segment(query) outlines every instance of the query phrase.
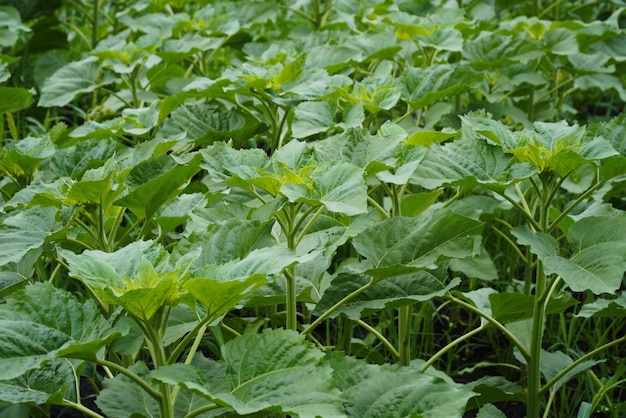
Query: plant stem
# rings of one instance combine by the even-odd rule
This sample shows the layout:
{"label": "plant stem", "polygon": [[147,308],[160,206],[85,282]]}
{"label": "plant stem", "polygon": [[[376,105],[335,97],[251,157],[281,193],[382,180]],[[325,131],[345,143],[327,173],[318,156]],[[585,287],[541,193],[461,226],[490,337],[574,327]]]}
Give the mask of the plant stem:
{"label": "plant stem", "polygon": [[619,344],[626,343],[626,334],[620,338],[612,341],[601,346],[587,353],[576,360],[562,370],[542,387],[538,392],[541,396],[553,386],[564,376],[580,364],[603,351],[608,349],[614,346]]}
{"label": "plant stem", "polygon": [[462,342],[468,339],[481,332],[489,326],[489,322],[481,325],[477,328],[469,332],[464,334],[458,338],[449,343],[432,356],[421,368],[420,371],[423,372],[431,366],[437,360],[447,352]]}
{"label": "plant stem", "polygon": [[[297,308],[296,279],[295,266],[293,265],[285,269],[284,274],[286,281],[286,328],[292,330],[297,330]],[[296,249],[296,223],[295,219],[297,215],[299,206],[290,203],[284,212],[287,218],[287,230],[285,232],[287,239],[287,245],[289,249],[294,250]]]}
{"label": "plant stem", "polygon": [[98,32],[99,18],[100,0],[94,0],[93,8],[92,23],[92,49],[96,47],[98,40]]}
{"label": "plant stem", "polygon": [[363,286],[349,294],[339,301],[325,312],[304,330],[300,333],[304,335],[310,333],[314,329],[322,322],[330,316],[333,312],[346,303],[366,290],[374,284],[374,280],[372,277],[369,282]]}
{"label": "plant stem", "polygon": [[81,412],[83,415],[94,418],[105,418],[105,417],[79,403],[75,403],[70,401],[64,400],[58,405],[62,406],[69,407],[76,410]]}
{"label": "plant stem", "polygon": [[129,378],[135,383],[143,389],[147,394],[158,402],[160,402],[160,398],[163,396],[162,393],[156,390],[140,377],[123,366],[113,362],[103,359],[99,359],[94,362],[100,365],[105,366],[122,374]]}
{"label": "plant stem", "polygon": [[449,293],[443,297],[445,299],[460,305],[469,310],[480,316],[486,320],[494,326],[506,336],[518,349],[523,356],[527,359],[529,358],[530,354],[528,350],[517,337],[513,334],[501,323],[494,318],[482,311],[476,307],[464,301],[453,296],[453,295]]}
{"label": "plant stem", "polygon": [[410,347],[411,342],[410,338],[412,323],[412,306],[410,303],[409,305],[401,306],[398,312],[398,333],[399,345],[398,350],[400,358],[400,364],[404,366],[408,366],[411,360]]}
{"label": "plant stem", "polygon": [[390,352],[396,359],[400,358],[400,354],[395,348],[380,332],[370,325],[365,322],[361,320],[357,320],[356,323],[360,326],[364,328],[369,332],[375,336]]}

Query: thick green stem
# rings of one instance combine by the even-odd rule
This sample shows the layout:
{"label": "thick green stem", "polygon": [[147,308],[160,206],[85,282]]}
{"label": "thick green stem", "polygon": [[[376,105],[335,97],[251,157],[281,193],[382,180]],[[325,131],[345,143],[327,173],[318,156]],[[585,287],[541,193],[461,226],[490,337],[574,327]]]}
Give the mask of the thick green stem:
{"label": "thick green stem", "polygon": [[[296,280],[295,265],[286,268],[284,272],[286,283],[286,328],[292,330],[297,330],[297,307]],[[284,231],[287,237],[287,244],[289,249],[294,250],[296,249],[296,237],[297,231],[295,230],[296,224],[296,218],[299,206],[295,206],[291,203],[288,207],[286,215],[287,217],[287,226],[288,230]]]}
{"label": "thick green stem", "polygon": [[408,366],[411,360],[410,345],[411,341],[410,337],[412,324],[412,305],[407,305],[399,308],[398,319],[398,349],[401,365]]}
{"label": "thick green stem", "polygon": [[[533,309],[533,314],[530,347],[530,356],[527,362],[528,369],[527,374],[528,397],[527,408],[527,418],[539,418],[541,413],[541,373],[540,368],[543,330],[543,325],[545,314],[545,306],[543,302],[543,298],[536,293]],[[540,284],[537,283],[536,291]],[[545,276],[543,279],[545,288]]]}
{"label": "thick green stem", "polygon": [[99,18],[100,0],[94,0],[93,8],[92,23],[92,48],[95,48],[98,42],[98,32]]}

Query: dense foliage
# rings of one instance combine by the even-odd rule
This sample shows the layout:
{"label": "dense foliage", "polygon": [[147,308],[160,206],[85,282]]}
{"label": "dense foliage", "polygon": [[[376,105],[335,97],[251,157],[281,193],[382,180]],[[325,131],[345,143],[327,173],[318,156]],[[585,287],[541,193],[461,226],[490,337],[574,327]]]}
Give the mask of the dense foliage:
{"label": "dense foliage", "polygon": [[300,417],[618,417],[626,411],[624,348],[626,245],[626,121],[622,113],[626,99],[626,15],[621,1],[385,0],[130,0],[4,0],[0,12],[0,417],[180,417],[285,416]]}

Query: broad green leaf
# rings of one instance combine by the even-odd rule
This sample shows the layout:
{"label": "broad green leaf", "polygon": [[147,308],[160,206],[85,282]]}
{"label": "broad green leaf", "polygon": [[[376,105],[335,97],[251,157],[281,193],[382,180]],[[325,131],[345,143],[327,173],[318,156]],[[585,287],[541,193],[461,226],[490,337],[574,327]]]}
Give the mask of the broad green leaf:
{"label": "broad green leaf", "polygon": [[78,95],[84,93],[92,92],[100,86],[113,82],[112,78],[106,77],[100,78],[101,74],[101,66],[97,61],[96,57],[88,57],[82,60],[71,62],[60,69],[47,79],[42,89],[38,105],[44,107],[64,106],[68,104]]}
{"label": "broad green leaf", "polygon": [[626,228],[626,216],[608,216],[604,217],[590,217],[584,218],[573,224],[568,231],[568,240],[575,252],[569,259],[559,256],[549,256],[543,258],[544,268],[547,274],[559,274],[573,291],[579,292],[590,289],[594,294],[607,293],[613,293],[620,287],[623,275],[626,270],[626,245],[623,241],[623,234]]}
{"label": "broad green leaf", "polygon": [[59,360],[54,362],[49,363],[38,369],[32,370],[18,378],[10,380],[0,380],[0,402],[32,404],[59,404],[65,399],[76,403],[76,377],[74,366],[67,360]]}
{"label": "broad green leaf", "polygon": [[578,168],[592,161],[601,160],[617,155],[610,143],[602,138],[595,138],[585,141],[585,129],[576,125],[570,126],[564,121],[556,123],[548,123],[536,122],[532,131],[526,130],[516,134],[513,143],[505,145],[505,150],[515,156],[518,161],[527,162],[542,171],[550,170],[556,172],[560,177],[565,177]]}
{"label": "broad green leaf", "polygon": [[532,231],[528,226],[524,225],[525,226],[518,227],[511,231],[511,234],[516,237],[517,241],[520,245],[525,245],[530,247],[530,251],[541,259],[552,256],[557,256],[559,252],[559,248],[557,240],[552,235],[542,232]]}
{"label": "broad green leaf", "polygon": [[255,275],[276,275],[281,273],[283,269],[298,262],[305,261],[315,256],[315,253],[299,257],[291,250],[281,247],[265,247],[267,248],[256,249],[248,253],[246,257],[240,260],[233,260],[225,264],[213,265],[208,265],[198,268],[194,272],[197,276],[214,278],[220,281],[240,280]]}
{"label": "broad green leaf", "polygon": [[416,267],[430,267],[444,258],[465,257],[477,254],[477,249],[480,242],[480,234],[483,224],[477,221],[455,213],[447,209],[439,209],[430,211],[416,218],[402,217],[395,217],[387,219],[367,229],[353,239],[353,244],[356,250],[368,260],[372,267],[387,267],[400,264]]}
{"label": "broad green leaf", "polygon": [[172,201],[161,208],[157,213],[154,219],[157,222],[164,232],[169,232],[189,219],[193,210],[207,204],[207,197],[202,193],[185,193],[175,197]]}
{"label": "broad green leaf", "polygon": [[584,305],[577,314],[576,316],[585,318],[594,317],[604,317],[617,318],[626,316],[626,294],[622,293],[618,297],[611,299],[599,298],[592,302]]}
{"label": "broad green leaf", "polygon": [[433,145],[417,169],[413,177],[416,182],[426,188],[433,189],[446,185],[455,186],[464,186],[483,185],[494,188],[502,188],[530,177],[537,173],[537,169],[526,163],[514,163],[510,157],[505,154],[502,148],[489,144],[481,139],[468,139],[464,138],[444,145]]}
{"label": "broad green leaf", "polygon": [[254,249],[271,246],[273,242],[271,235],[272,222],[268,221],[263,222],[253,221],[237,218],[233,218],[223,222],[209,224],[205,231],[193,232],[188,239],[180,241],[175,250],[182,255],[196,248],[202,248],[202,253],[195,264],[199,266],[210,264],[224,264],[236,259],[243,259]]}
{"label": "broad green leaf", "polygon": [[364,53],[348,44],[337,44],[333,45],[329,44],[312,48],[307,55],[306,65],[310,67],[324,68],[331,74],[351,65],[350,63],[362,61]]}
{"label": "broad green leaf", "polygon": [[[533,318],[534,296],[510,292],[501,292],[495,293],[489,295],[493,317],[502,323],[506,323]],[[549,314],[563,313],[569,308],[577,305],[576,300],[568,293],[562,293],[555,296],[551,297],[547,304],[546,313]]]}
{"label": "broad green leaf", "polygon": [[455,138],[459,136],[459,132],[451,131],[440,131],[418,130],[412,134],[407,138],[406,143],[410,145],[417,145],[427,147],[431,146],[432,144],[439,143]]}
{"label": "broad green leaf", "polygon": [[0,6],[0,47],[11,47],[18,41],[21,32],[30,32],[31,30],[29,27],[23,24],[20,14],[16,8],[9,6]]}
{"label": "broad green leaf", "polygon": [[368,364],[363,361],[337,354],[331,358],[330,363],[334,371],[334,376],[337,380],[347,415],[353,418],[361,418],[378,417],[385,418],[408,417],[462,417],[468,400],[476,394],[440,372],[429,371],[421,373],[417,362],[407,367],[396,365],[378,365]]}
{"label": "broad green leaf", "polygon": [[622,101],[626,101],[626,90],[620,78],[609,74],[588,74],[574,79],[574,86],[583,91],[594,89],[598,89],[603,91],[610,90],[615,90]]}
{"label": "broad green leaf", "polygon": [[372,174],[375,170],[374,167],[379,167],[376,171],[385,167],[387,163],[392,163],[394,160],[394,155],[404,138],[404,135],[373,135],[364,129],[350,129],[344,132],[314,143],[313,148],[318,162],[349,162],[357,166],[365,169],[368,174]]}
{"label": "broad green leaf", "polygon": [[0,265],[5,265],[9,263],[18,263],[30,250],[41,248],[49,237],[54,233],[60,230],[62,226],[56,219],[58,210],[52,207],[40,207],[38,206],[11,214],[3,218],[0,227]]}
{"label": "broad green leaf", "polygon": [[0,319],[0,326],[3,331],[3,339],[0,345],[0,379],[7,380],[16,378],[28,371],[38,368],[47,363],[53,361],[56,357],[58,349],[62,347],[70,341],[69,336],[59,330],[27,320],[10,320]]}
{"label": "broad green leaf", "polygon": [[476,38],[465,42],[462,52],[463,57],[469,61],[471,67],[478,71],[492,69],[515,62],[527,63],[529,61],[539,57],[544,53],[542,45],[537,41],[531,40],[521,34],[513,35],[504,35],[496,32],[488,31],[484,31]]}
{"label": "broad green leaf", "polygon": [[481,247],[479,254],[472,257],[460,258],[455,258],[450,260],[450,269],[453,271],[459,272],[470,278],[475,278],[486,281],[493,281],[498,279],[498,274],[497,267],[487,251]]}
{"label": "broad green leaf", "polygon": [[[340,315],[345,315],[352,320],[356,320],[364,316],[380,310],[393,308],[425,301],[442,296],[461,282],[457,280],[453,281],[447,285],[428,272],[420,271],[414,273],[404,274],[379,281],[366,290],[342,305],[329,316],[335,318]],[[371,278],[362,274],[340,273],[331,283],[314,309],[313,314],[318,316],[322,314],[345,297],[361,288],[369,283]]]}
{"label": "broad green leaf", "polygon": [[367,188],[363,176],[363,170],[349,163],[321,163],[310,173],[311,185],[291,182],[286,182],[279,191],[292,202],[306,202],[313,205],[323,205],[331,212],[342,213],[352,216],[367,212]]}
{"label": "broad green leaf", "polygon": [[313,101],[300,103],[296,108],[294,114],[294,121],[292,127],[292,133],[294,138],[304,138],[321,132],[325,132],[334,126],[334,118],[337,108],[330,101]]}
{"label": "broad green leaf", "polygon": [[336,385],[332,377],[332,369],[323,362],[323,353],[295,332],[284,330],[266,330],[261,334],[249,334],[230,341],[222,349],[224,361],[228,364],[227,377],[231,384],[231,393],[216,394],[215,397],[230,404],[240,414],[250,413],[263,409],[296,414],[301,417],[344,417],[343,410]]}
{"label": "broad green leaf", "polygon": [[57,289],[48,284],[35,284],[15,292],[0,309],[0,324],[4,337],[0,343],[0,378],[6,380],[15,378],[30,370],[38,368],[62,354],[96,357],[98,350],[113,338],[119,335],[119,331],[113,329],[103,316],[93,301],[82,302],[64,290]]}
{"label": "broad green leaf", "polygon": [[80,203],[84,204],[93,203],[101,206],[106,214],[114,199],[123,191],[113,183],[117,167],[114,162],[114,158],[110,158],[103,166],[85,171],[79,181],[73,183],[67,192],[66,197],[66,203],[71,204]]}
{"label": "broad green leaf", "polygon": [[69,147],[57,149],[52,157],[50,165],[53,172],[60,176],[66,176],[75,179],[79,179],[87,170],[99,167],[114,156],[119,149],[118,145],[113,141],[106,139],[89,139],[82,140]]}
{"label": "broad green leaf", "polygon": [[267,277],[263,274],[254,274],[242,280],[236,280],[222,281],[209,278],[194,278],[187,281],[184,286],[197,300],[205,306],[206,310],[206,316],[213,321],[229,311],[244,300],[248,296],[261,286],[267,283]]}
{"label": "broad green leaf", "polygon": [[[550,352],[542,350],[541,355],[541,360],[540,369],[546,380],[550,380],[553,378],[565,368],[573,363],[572,358],[560,351]],[[579,364],[555,382],[553,386],[550,387],[550,391],[555,392],[564,384],[578,374],[604,361],[602,360],[588,360]]]}
{"label": "broad green leaf", "polygon": [[149,132],[157,126],[159,122],[160,106],[160,102],[155,101],[146,107],[134,108],[126,108],[122,110],[122,116],[125,122],[125,123],[122,127],[123,132],[133,135],[143,135]]}
{"label": "broad green leaf", "polygon": [[506,418],[506,415],[500,410],[495,406],[492,404],[487,404],[483,406],[482,406],[478,412],[478,413],[475,418]]}
{"label": "broad green leaf", "polygon": [[212,178],[218,181],[223,181],[235,175],[235,173],[249,172],[253,178],[262,176],[256,171],[262,169],[269,165],[269,159],[266,153],[259,149],[241,150],[235,149],[224,142],[219,142],[205,148],[200,152],[204,159],[200,164],[201,168],[205,169]]}
{"label": "broad green leaf", "polygon": [[24,287],[28,282],[28,278],[20,274],[14,272],[6,271],[0,271],[0,298],[4,298],[15,291],[19,289]]}
{"label": "broad green leaf", "polygon": [[34,102],[33,95],[30,91],[23,88],[13,87],[4,87],[0,86],[0,95],[3,99],[0,103],[0,114],[16,112],[27,108]]}
{"label": "broad green leaf", "polygon": [[222,349],[224,361],[228,366],[222,379],[230,384],[230,388],[221,388],[222,385],[211,382],[197,369],[180,365],[167,366],[152,372],[152,378],[172,384],[176,383],[209,398],[218,404],[232,408],[239,414],[249,414],[261,411],[286,413],[304,418],[325,417],[345,417],[331,368],[323,361],[324,354],[298,334],[292,331],[267,329],[261,334],[245,334],[230,341]]}
{"label": "broad green leaf", "polygon": [[4,152],[0,153],[0,172],[7,174],[10,178],[20,180],[25,183],[31,181],[35,172],[43,162],[54,154],[55,150],[54,141],[62,134],[66,127],[64,124],[59,124],[52,128],[47,134],[40,137],[28,137],[6,147]]}
{"label": "broad green leaf", "polygon": [[[143,389],[129,378],[121,374],[111,379],[105,379],[103,382],[103,387],[96,400],[96,404],[108,417],[131,417],[135,416],[144,417],[159,417],[159,410],[157,401],[149,396]],[[129,370],[141,378],[147,380],[149,376],[149,371],[146,365],[142,361],[130,366]]]}
{"label": "broad green leaf", "polygon": [[449,27],[443,27],[434,31],[427,36],[418,34],[417,37],[421,45],[431,47],[438,51],[449,51],[460,52],[463,47],[464,41],[462,33],[457,29]]}
{"label": "broad green leaf", "polygon": [[138,263],[137,270],[133,277],[124,277],[124,286],[97,288],[96,292],[105,303],[119,305],[134,316],[145,322],[149,321],[163,306],[176,303],[179,297],[179,278],[176,272],[161,274],[157,273],[148,259],[143,258]]}
{"label": "broad green leaf", "polygon": [[149,261],[156,271],[161,272],[166,270],[170,255],[159,245],[155,245],[152,241],[139,241],[130,244],[112,253],[108,253],[97,250],[88,250],[79,255],[64,249],[58,250],[62,257],[66,259],[69,265],[69,275],[81,281],[90,287],[103,289],[111,287],[120,288],[127,286],[124,277],[134,277],[138,270],[141,260],[145,258]]}
{"label": "broad green leaf", "polygon": [[174,110],[159,129],[156,134],[167,138],[186,131],[186,139],[198,144],[206,144],[231,139],[239,146],[244,146],[249,138],[265,128],[260,123],[249,115],[231,109],[227,109],[213,105],[183,105]]}
{"label": "broad green leaf", "polygon": [[401,90],[401,98],[414,109],[419,109],[432,104],[443,99],[463,92],[469,89],[475,84],[479,83],[483,77],[464,66],[454,66],[447,64],[431,65],[426,68],[410,68],[404,71],[398,80],[398,85]]}
{"label": "broad green leaf", "polygon": [[567,28],[561,27],[557,27],[544,33],[544,42],[552,54],[559,55],[570,56],[579,53],[579,46],[576,37],[576,32]]}
{"label": "broad green leaf", "polygon": [[151,158],[138,164],[130,171],[125,180],[125,185],[131,190],[127,195],[115,201],[116,205],[130,208],[143,218],[149,218],[164,204],[170,200],[179,192],[180,188],[188,182],[194,174],[199,171],[200,154],[196,154],[185,161],[179,162],[174,158],[168,155],[163,155]]}

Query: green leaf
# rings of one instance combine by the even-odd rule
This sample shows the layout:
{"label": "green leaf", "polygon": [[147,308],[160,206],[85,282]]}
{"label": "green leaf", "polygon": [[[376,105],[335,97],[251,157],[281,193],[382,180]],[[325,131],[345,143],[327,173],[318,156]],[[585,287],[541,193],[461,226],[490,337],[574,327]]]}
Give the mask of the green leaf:
{"label": "green leaf", "polygon": [[433,189],[446,185],[451,186],[464,186],[483,185],[494,188],[502,188],[530,177],[537,173],[536,169],[527,163],[517,164],[498,146],[491,145],[480,139],[464,138],[444,145],[433,145],[417,169],[413,177],[416,182],[426,188]]}
{"label": "green leaf", "polygon": [[63,354],[96,356],[98,350],[113,338],[119,335],[119,331],[112,329],[93,301],[79,301],[66,291],[57,289],[47,283],[28,286],[14,293],[0,309],[0,326],[4,337],[0,343],[0,379],[6,380],[15,378],[30,370],[38,368]]}
{"label": "green leaf", "polygon": [[[533,318],[534,296],[510,292],[494,293],[489,295],[493,317],[502,323],[513,322]],[[546,314],[550,314],[563,313],[569,308],[577,305],[577,301],[568,293],[561,293],[550,298],[547,305]]]}
{"label": "green leaf", "polygon": [[[250,178],[262,177],[257,171],[269,165],[269,159],[266,153],[260,149],[244,149],[238,150],[223,142],[219,142],[207,147],[200,152],[204,159],[200,166],[207,171],[212,178],[218,181],[224,181],[236,175],[241,175],[243,179]],[[247,176],[241,173],[249,173]]]}
{"label": "green leaf", "polygon": [[42,89],[38,105],[44,107],[64,106],[68,104],[78,95],[84,93],[92,92],[100,86],[112,82],[113,79],[106,77],[100,80],[100,65],[95,57],[90,56],[82,60],[72,62],[61,68],[50,77],[46,81]]}
{"label": "green leaf", "polygon": [[169,155],[160,155],[141,162],[134,167],[125,179],[125,183],[130,190],[128,194],[113,203],[117,205],[131,208],[142,218],[151,218],[162,205],[171,200],[199,169],[199,154],[195,154],[192,158],[179,162],[173,157]]}
{"label": "green leaf", "polygon": [[[540,369],[546,380],[550,380],[553,378],[564,369],[573,363],[572,359],[561,351],[551,352],[542,350],[541,355],[541,360]],[[559,379],[550,387],[550,391],[553,392],[557,391],[561,386],[578,374],[604,361],[605,360],[588,360],[580,363]]]}
{"label": "green leaf", "polygon": [[578,317],[588,318],[593,317],[605,317],[614,318],[626,316],[626,294],[622,293],[617,297],[613,299],[599,298],[592,302],[584,305],[576,315]]}
{"label": "green leaf", "polygon": [[50,164],[52,171],[59,176],[65,176],[74,179],[80,179],[83,174],[88,170],[100,167],[107,161],[111,159],[119,149],[119,146],[113,141],[105,139],[88,139],[79,141],[79,142],[69,147],[57,149],[52,157]]}
{"label": "green leaf", "polygon": [[0,381],[0,402],[14,403],[49,404],[59,404],[65,399],[76,402],[76,374],[72,364],[66,360],[59,360],[45,365],[41,368],[29,371],[19,378],[10,380]]}
{"label": "green leaf", "polygon": [[31,32],[30,28],[22,23],[20,14],[16,8],[8,6],[0,6],[0,47],[11,47],[16,43],[19,38],[20,32]]}
{"label": "green leaf", "polygon": [[334,126],[334,117],[337,110],[335,105],[328,101],[313,101],[300,103],[296,108],[294,114],[294,119],[292,127],[292,133],[294,138],[304,138],[321,132],[325,132]]}
{"label": "green leaf", "polygon": [[[340,315],[344,315],[353,320],[357,320],[364,316],[383,309],[388,309],[426,301],[442,296],[459,284],[460,280],[455,280],[448,284],[443,283],[429,272],[421,271],[413,273],[402,274],[379,281],[366,290],[342,305],[329,316],[335,318]],[[325,312],[345,297],[369,283],[371,278],[363,274],[340,273],[331,283],[314,309],[313,314],[319,316]]]}
{"label": "green leaf", "polygon": [[67,260],[69,267],[69,275],[81,281],[90,287],[97,289],[112,288],[122,288],[126,286],[125,277],[134,277],[137,273],[142,259],[147,259],[157,271],[161,272],[166,269],[169,259],[169,255],[160,245],[156,245],[151,241],[136,241],[112,253],[105,252],[98,250],[88,250],[79,255],[64,249],[59,250],[60,255]]}
{"label": "green leaf", "polygon": [[227,109],[213,105],[182,105],[174,110],[158,131],[157,135],[167,138],[186,131],[186,139],[192,141],[196,144],[208,144],[218,141],[225,141],[232,139],[239,146],[246,145],[246,141],[265,128],[260,122],[246,113],[242,113],[232,109]]}
{"label": "green leaf", "polygon": [[298,262],[306,260],[316,255],[314,254],[299,257],[291,250],[281,247],[268,247],[251,251],[246,257],[241,260],[234,260],[224,264],[216,265],[207,265],[193,271],[196,275],[218,279],[220,281],[240,280],[253,275],[275,275],[281,273],[283,269]]}
{"label": "green leaf", "polygon": [[590,289],[594,294],[607,293],[614,293],[620,287],[623,275],[626,270],[626,245],[623,241],[623,235],[626,230],[626,216],[608,216],[604,217],[590,217],[584,218],[573,224],[568,231],[568,240],[575,252],[569,259],[559,256],[550,256],[543,259],[546,274],[559,274],[573,291],[579,292]]}
{"label": "green leaf", "polygon": [[323,140],[317,141],[312,145],[315,152],[316,159],[319,163],[328,162],[349,162],[366,170],[368,174],[372,174],[370,167],[374,167],[378,163],[383,166],[388,162],[394,161],[394,155],[403,139],[403,135],[371,135],[368,130],[362,129],[350,129],[345,132],[333,136]]}
{"label": "green leaf", "polygon": [[33,95],[29,90],[23,88],[11,87],[4,87],[0,86],[0,97],[4,98],[0,104],[0,114],[16,112],[27,108],[34,102]]}
{"label": "green leaf", "polygon": [[[96,400],[96,405],[109,417],[131,417],[135,416],[144,417],[159,417],[159,410],[157,401],[149,396],[137,383],[122,374],[119,374],[112,379],[105,379],[103,382],[103,387]],[[142,361],[130,366],[129,370],[146,381],[150,373],[147,367]]]}
{"label": "green leaf", "polygon": [[197,300],[205,306],[206,310],[206,316],[211,319],[208,321],[211,322],[229,311],[260,287],[268,282],[265,274],[254,274],[242,280],[237,280],[221,281],[208,278],[193,278],[186,282],[184,286]]}
{"label": "green leaf", "polygon": [[542,232],[532,231],[528,226],[524,225],[513,230],[512,229],[511,234],[516,237],[517,241],[520,245],[525,245],[530,247],[530,251],[541,259],[552,256],[558,255],[559,251],[558,243],[552,235]]}
{"label": "green leaf", "polygon": [[557,27],[544,33],[544,41],[550,52],[556,55],[561,55],[568,56],[576,54],[579,52],[579,46],[576,37],[576,32],[567,28],[561,27]]}
{"label": "green leaf", "polygon": [[401,90],[401,98],[414,109],[419,109],[432,104],[438,101],[463,92],[469,89],[475,84],[479,83],[482,79],[481,75],[472,71],[465,66],[455,66],[447,64],[431,65],[425,68],[410,68],[404,71],[398,80],[398,85]]}
{"label": "green leaf", "polygon": [[468,399],[475,395],[472,391],[454,381],[443,373],[430,370],[424,374],[419,371],[419,362],[413,362],[408,368],[397,365],[378,365],[368,364],[362,361],[335,353],[330,359],[346,410],[347,415],[353,418],[377,417],[386,418],[409,417],[439,417],[462,418]]}
{"label": "green leaf", "polygon": [[195,264],[200,266],[208,264],[224,264],[236,259],[243,259],[254,249],[271,246],[273,242],[271,235],[272,222],[268,221],[262,222],[236,218],[232,218],[223,222],[209,224],[204,231],[193,232],[188,239],[179,241],[176,250],[178,254],[184,254],[196,248],[202,248],[202,252]]}
{"label": "green leaf", "polygon": [[536,122],[532,131],[526,130],[516,134],[512,144],[504,144],[506,151],[514,155],[518,161],[528,162],[542,171],[550,170],[556,172],[560,177],[565,177],[578,168],[592,161],[605,159],[617,155],[610,143],[602,138],[585,139],[585,129],[576,125],[570,126],[564,121],[556,123],[548,123]]}
{"label": "green leaf", "polygon": [[0,265],[5,265],[9,263],[18,263],[30,250],[41,248],[50,236],[61,229],[61,225],[57,222],[56,218],[58,210],[52,207],[40,207],[38,206],[5,216],[0,225]]}
{"label": "green leaf", "polygon": [[402,217],[395,217],[387,219],[367,229],[353,239],[353,244],[356,250],[367,259],[373,267],[387,267],[400,264],[418,267],[431,267],[441,260],[447,258],[461,258],[477,254],[480,241],[480,234],[483,224],[477,221],[455,213],[447,209],[439,209],[430,211],[416,218]]}
{"label": "green leaf", "polygon": [[224,361],[228,366],[222,379],[230,383],[230,388],[223,388],[211,382],[197,369],[180,365],[166,366],[152,372],[152,377],[157,380],[172,384],[176,383],[205,396],[217,403],[232,408],[239,414],[249,414],[261,411],[286,413],[304,418],[327,417],[345,417],[336,385],[332,376],[332,369],[323,362],[324,354],[301,336],[293,331],[267,329],[261,334],[246,334],[229,341],[222,349]]}
{"label": "green leaf", "polygon": [[352,216],[367,212],[367,188],[363,176],[363,170],[349,163],[321,163],[310,174],[311,182],[310,186],[301,183],[287,182],[281,187],[280,192],[292,202],[306,202],[313,205],[324,205],[327,210]]}
{"label": "green leaf", "polygon": [[492,404],[487,404],[480,408],[480,409],[477,415],[476,414],[476,418],[506,418],[506,415],[500,410],[495,406]]}

